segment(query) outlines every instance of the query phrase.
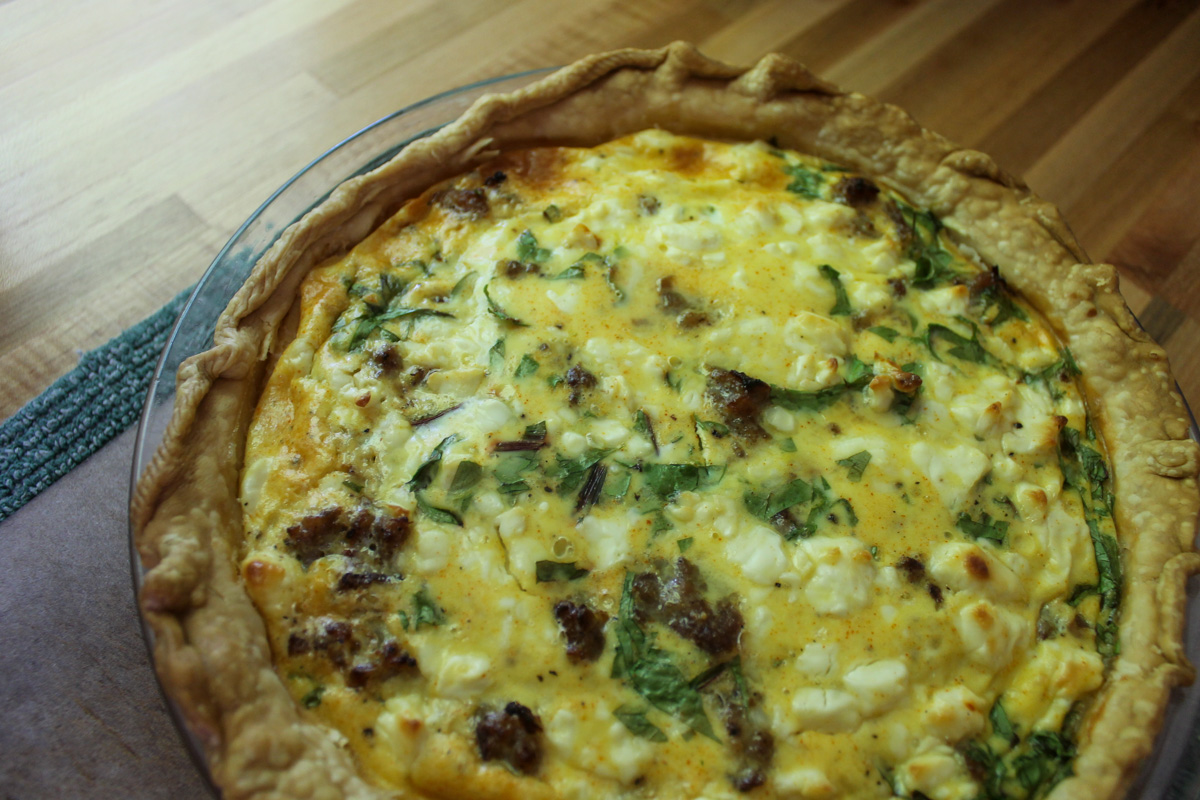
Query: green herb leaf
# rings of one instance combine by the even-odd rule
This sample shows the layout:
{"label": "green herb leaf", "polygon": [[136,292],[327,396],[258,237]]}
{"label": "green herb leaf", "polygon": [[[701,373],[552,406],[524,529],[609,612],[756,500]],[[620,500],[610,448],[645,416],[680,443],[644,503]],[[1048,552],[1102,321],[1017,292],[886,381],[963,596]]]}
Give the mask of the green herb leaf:
{"label": "green herb leaf", "polygon": [[444,452],[448,446],[458,440],[457,435],[452,435],[444,439],[434,448],[429,457],[416,471],[407,485],[414,493],[422,491],[430,485],[438,473]]}
{"label": "green herb leaf", "polygon": [[668,520],[662,508],[658,507],[649,512],[654,514],[650,530],[651,539],[655,539],[662,533],[674,528],[673,524]]}
{"label": "green herb leaf", "polygon": [[558,562],[547,560],[540,560],[536,562],[536,578],[538,583],[565,581],[574,581],[587,575],[589,570],[576,567],[576,562]]}
{"label": "green herb leaf", "polygon": [[972,325],[973,332],[970,340],[944,325],[935,323],[928,326],[924,339],[924,343],[932,355],[938,360],[942,360],[935,347],[936,340],[940,338],[946,340],[952,344],[948,351],[952,355],[963,360],[979,364],[996,363],[995,359],[984,349],[978,338],[978,330]]}
{"label": "green herb leaf", "polygon": [[1018,736],[1002,704],[1001,699],[997,698],[989,714],[989,718],[991,722],[993,734],[1007,741],[1010,746],[1017,744]]}
{"label": "green herb leaf", "polygon": [[971,518],[966,512],[961,512],[956,523],[957,527],[969,536],[976,539],[982,538],[990,540],[1000,544],[1004,544],[1009,526],[1009,522],[997,520],[993,521],[991,517],[987,512],[983,512],[981,518],[977,521]]}
{"label": "green herb leaf", "polygon": [[632,480],[632,472],[626,469],[611,477],[604,489],[604,495],[618,501],[624,498],[630,487]]}
{"label": "green herb leaf", "polygon": [[1072,591],[1067,600],[1068,605],[1075,607],[1079,605],[1083,600],[1090,596],[1099,595],[1099,587],[1095,584],[1078,584],[1073,587]]}
{"label": "green herb leaf", "polygon": [[836,515],[834,511],[836,507],[841,506],[845,513],[848,524],[852,527],[857,526],[859,521],[848,499],[843,498],[839,498],[828,506],[828,512],[827,517],[831,514]]}
{"label": "green herb leaf", "polygon": [[793,439],[789,438],[785,438],[779,441],[780,448],[783,452],[792,453],[797,452],[797,447]]}
{"label": "green herb leaf", "polygon": [[958,277],[953,256],[942,247],[939,236],[943,226],[938,218],[930,212],[919,211],[897,200],[894,205],[899,217],[897,226],[900,230],[898,238],[907,244],[907,256],[915,263],[916,267],[912,283],[917,289],[927,289]]}
{"label": "green herb leaf", "polygon": [[347,346],[348,350],[353,351],[357,350],[369,339],[372,334],[377,332],[381,335],[392,340],[397,339],[396,335],[381,326],[385,322],[398,319],[404,319],[415,320],[424,317],[442,317],[453,318],[452,314],[431,309],[402,307],[391,309],[357,319],[354,330]]}
{"label": "green herb leaf", "polygon": [[354,492],[358,493],[362,493],[364,486],[362,483],[356,482],[348,479],[343,481],[343,486],[344,486]]}
{"label": "green herb leaf", "polygon": [[1102,605],[1107,609],[1114,610],[1118,607],[1121,584],[1121,569],[1118,543],[1114,536],[1100,531],[1099,522],[1093,517],[1088,517],[1087,522],[1093,543],[1099,579],[1097,589],[1102,598]]}
{"label": "green herb leaf", "polygon": [[449,490],[450,494],[460,494],[468,491],[476,486],[482,478],[483,469],[480,465],[471,461],[463,461],[458,464]]}
{"label": "green herb leaf", "polygon": [[821,411],[839,401],[850,392],[859,390],[866,386],[874,376],[872,366],[854,356],[847,360],[843,383],[815,391],[802,391],[770,386],[770,401],[792,411]]}
{"label": "green herb leaf", "polygon": [[846,291],[840,279],[840,273],[829,265],[825,264],[819,267],[820,274],[832,283],[835,294],[835,303],[829,313],[833,316],[846,315],[852,315],[853,311]]}
{"label": "green herb leaf", "polygon": [[610,257],[603,257],[596,253],[592,252],[587,253],[578,260],[574,266],[579,266],[582,270],[583,264],[592,263],[600,267],[604,274],[605,280],[617,304],[624,302],[625,294],[616,282],[617,259],[626,255],[623,247],[617,246]]}
{"label": "green herb leaf", "polygon": [[505,340],[501,337],[489,350],[489,372],[498,373],[502,371],[505,359]]}
{"label": "green herb leaf", "polygon": [[514,377],[520,379],[536,373],[541,365],[533,357],[528,354],[524,354],[514,373]]}
{"label": "green herb leaf", "polygon": [[564,269],[564,270],[550,278],[552,280],[586,279],[586,273],[581,263],[577,263]]}
{"label": "green herb leaf", "polygon": [[413,595],[413,613],[412,617],[414,630],[418,630],[424,625],[437,627],[445,622],[444,610],[435,603],[428,593],[427,587],[423,586]]}
{"label": "green herb leaf", "polygon": [[1071,766],[1075,756],[1075,746],[1070,740],[1058,733],[1050,731],[1035,731],[1030,736],[1027,743],[1029,750],[1013,759],[1012,768],[1018,781],[1024,789],[1039,796],[1043,793],[1039,790],[1048,789],[1056,784],[1063,778],[1071,774]]}
{"label": "green herb leaf", "polygon": [[419,511],[434,521],[443,524],[454,525],[462,528],[463,522],[460,516],[449,510],[431,505],[425,498],[422,493],[416,493],[415,495]]}
{"label": "green herb leaf", "polygon": [[556,455],[556,463],[547,470],[547,476],[559,482],[558,491],[560,495],[568,494],[579,488],[585,480],[592,467],[614,451],[609,450],[589,448],[585,453],[574,459],[565,458],[560,455]]}
{"label": "green herb leaf", "polygon": [[871,453],[865,450],[854,454],[844,459],[837,460],[837,464],[846,467],[848,471],[849,479],[853,482],[859,482],[861,479],[865,470],[871,459]]}
{"label": "green herb leaf", "polygon": [[511,316],[498,305],[489,294],[490,284],[484,286],[484,294],[487,301],[488,311],[498,319],[518,327],[527,327],[527,324],[520,320]]}
{"label": "green herb leaf", "polygon": [[325,690],[325,686],[317,685],[312,689],[302,698],[301,703],[305,709],[312,709],[321,705],[323,695]]}
{"label": "green herb leaf", "polygon": [[542,262],[550,258],[551,254],[550,250],[539,246],[537,239],[530,230],[526,229],[519,236],[517,242],[517,256],[520,261],[537,263]]}
{"label": "green herb leaf", "polygon": [[873,326],[868,329],[869,332],[876,334],[890,343],[894,342],[900,335],[899,331],[886,326]]}
{"label": "green herb leaf", "polygon": [[1054,399],[1059,399],[1062,395],[1057,384],[1068,382],[1074,377],[1079,375],[1080,371],[1069,348],[1063,348],[1060,352],[1060,358],[1052,364],[1038,371],[1024,373],[1023,380],[1030,384],[1041,384]]}
{"label": "green herb leaf", "polygon": [[684,537],[676,541],[677,546],[680,553],[685,553],[691,548],[694,543],[694,537]]}
{"label": "green herb leaf", "polygon": [[521,475],[537,467],[539,463],[539,459],[535,451],[518,451],[503,457],[495,469],[495,476],[502,485],[522,481]]}
{"label": "green herb leaf", "polygon": [[801,196],[811,199],[821,199],[821,190],[825,183],[823,175],[804,166],[789,164],[784,167],[784,172],[793,179],[787,186],[787,190]]}
{"label": "green herb leaf", "polygon": [[756,493],[748,491],[744,495],[743,500],[748,510],[757,517],[768,521],[781,512],[797,505],[808,503],[813,497],[812,485],[802,479],[798,478],[768,492]]}
{"label": "green herb leaf", "polygon": [[647,487],[664,501],[669,501],[684,491],[692,491],[713,486],[720,482],[725,470],[724,465],[667,464],[658,463],[644,465],[643,472]]}
{"label": "green herb leaf", "polygon": [[1085,499],[1090,498],[1093,511],[1107,515],[1111,513],[1113,499],[1107,487],[1109,472],[1105,459],[1099,452],[1083,442],[1080,433],[1076,429],[1064,427],[1059,436],[1060,465],[1066,482],[1078,491]]}
{"label": "green herb leaf", "polygon": [[1021,307],[1017,305],[1005,289],[1000,288],[1000,284],[993,283],[981,292],[980,296],[984,306],[983,313],[994,307],[996,311],[990,319],[986,320],[986,324],[994,328],[1011,319],[1016,319],[1027,322],[1029,318]]}
{"label": "green herb leaf", "polygon": [[669,739],[663,731],[648,721],[646,717],[647,709],[635,710],[626,705],[622,705],[613,711],[613,715],[632,733],[636,736],[657,742],[665,742]]}
{"label": "green herb leaf", "polygon": [[639,409],[635,415],[634,430],[648,440],[654,448],[656,455],[658,452],[658,444],[649,418],[644,410]]}
{"label": "green herb leaf", "polygon": [[700,428],[707,431],[715,437],[720,438],[729,434],[729,430],[728,426],[718,422],[708,420],[696,419],[696,425]]}
{"label": "green herb leaf", "polygon": [[1007,765],[1005,761],[996,755],[988,745],[977,741],[968,741],[962,745],[963,755],[970,764],[972,773],[983,774],[982,782],[984,786],[984,797],[988,800],[1005,800],[1010,796],[1004,790],[1003,785],[1007,775]]}
{"label": "green herb leaf", "polygon": [[549,204],[543,211],[543,216],[548,222],[553,223],[560,221],[563,215],[561,210],[556,204]]}
{"label": "green herb leaf", "polygon": [[477,276],[476,272],[467,272],[455,285],[452,289],[449,295],[451,299],[456,298],[470,288]]}
{"label": "green herb leaf", "polygon": [[719,741],[705,713],[702,697],[673,662],[669,654],[648,644],[646,635],[637,624],[632,596],[633,573],[626,573],[616,628],[617,643],[612,676],[627,680],[633,690],[655,707],[677,718],[693,730],[714,740]]}

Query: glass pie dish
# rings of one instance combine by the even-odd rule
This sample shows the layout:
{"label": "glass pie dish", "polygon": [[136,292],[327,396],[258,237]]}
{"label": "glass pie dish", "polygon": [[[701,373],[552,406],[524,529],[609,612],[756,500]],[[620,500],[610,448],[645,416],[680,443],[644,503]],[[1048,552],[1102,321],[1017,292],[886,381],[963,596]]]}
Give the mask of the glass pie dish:
{"label": "glass pie dish", "polygon": [[[523,87],[547,73],[543,70],[503,77],[446,92],[392,114],[357,133],[318,158],[280,188],[241,226],[204,274],[183,309],[153,375],[139,427],[133,463],[134,482],[142,474],[159,445],[173,410],[175,372],[186,358],[208,348],[217,319],[259,259],[287,227],[325,199],[344,180],[367,172],[386,162],[410,142],[433,132],[458,116],[483,94],[509,91]],[[1156,750],[1129,796],[1133,798],[1200,798],[1200,690],[1190,687],[1175,694]],[[202,746],[183,721],[182,715],[169,696],[165,696],[168,708],[204,781],[214,795],[218,794],[208,774]],[[1185,649],[1194,663],[1200,660],[1200,598],[1192,593]],[[140,559],[131,543],[132,571],[135,591],[140,592],[144,576]],[[154,646],[153,635],[143,618],[143,632],[152,653]],[[1193,421],[1193,438],[1198,435]]]}

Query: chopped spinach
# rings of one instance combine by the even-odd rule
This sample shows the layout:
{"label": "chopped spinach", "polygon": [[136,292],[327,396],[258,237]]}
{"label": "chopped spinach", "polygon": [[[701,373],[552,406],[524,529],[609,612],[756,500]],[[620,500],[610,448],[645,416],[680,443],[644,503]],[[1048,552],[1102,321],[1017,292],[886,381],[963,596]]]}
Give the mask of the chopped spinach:
{"label": "chopped spinach", "polygon": [[546,248],[540,247],[536,238],[530,230],[526,229],[519,236],[517,242],[517,256],[520,261],[538,263],[543,262],[551,257],[551,251]]}
{"label": "chopped spinach", "polygon": [[418,510],[434,521],[443,524],[447,524],[462,527],[463,522],[460,516],[450,510],[434,506],[428,502],[422,494],[418,493],[416,496]]}
{"label": "chopped spinach", "polygon": [[1000,698],[997,697],[989,713],[989,719],[991,723],[993,735],[997,736],[1006,741],[1011,746],[1018,742],[1018,737],[1015,728],[1009,718]]}
{"label": "chopped spinach", "polygon": [[524,354],[514,372],[514,377],[520,379],[536,373],[541,364],[528,354]]}
{"label": "chopped spinach", "polygon": [[413,595],[413,612],[411,617],[405,613],[402,617],[404,630],[408,630],[410,621],[413,630],[418,630],[424,625],[435,627],[445,623],[445,615],[443,609],[435,603],[429,595],[427,586],[423,586]]}
{"label": "chopped spinach", "polygon": [[1015,303],[1012,296],[1005,283],[1001,279],[997,278],[979,292],[974,301],[983,306],[981,313],[985,314],[994,307],[996,312],[985,323],[991,327],[996,327],[1011,319],[1016,319],[1027,322],[1029,318],[1021,307]]}
{"label": "chopped spinach", "polygon": [[484,294],[487,301],[488,311],[496,318],[511,325],[522,327],[527,327],[527,323],[511,316],[499,306],[489,293],[490,283],[484,286]]}
{"label": "chopped spinach", "polygon": [[1113,498],[1107,487],[1109,473],[1104,457],[1096,450],[1084,443],[1079,431],[1065,426],[1059,434],[1060,465],[1066,482],[1082,494],[1086,491],[1090,497],[1093,511],[1105,516],[1111,514]]}
{"label": "chopped spinach", "polygon": [[643,475],[647,486],[661,501],[670,501],[680,493],[686,491],[694,491],[713,486],[720,482],[725,472],[725,465],[707,465],[650,463],[643,466]]}
{"label": "chopped spinach", "polygon": [[481,480],[483,472],[481,465],[471,461],[463,461],[458,464],[449,489],[450,494],[462,494],[474,488]]}
{"label": "chopped spinach", "polygon": [[1054,400],[1061,398],[1062,394],[1057,384],[1068,382],[1074,377],[1079,375],[1080,371],[1068,347],[1060,351],[1060,358],[1050,365],[1040,370],[1032,372],[1025,372],[1022,377],[1025,383],[1042,385]]}
{"label": "chopped spinach", "polygon": [[697,427],[708,432],[717,438],[724,437],[730,433],[728,426],[715,421],[699,419],[694,420]]}
{"label": "chopped spinach", "polygon": [[322,699],[325,689],[323,685],[317,685],[302,697],[301,703],[305,709],[312,709],[321,705]]}
{"label": "chopped spinach", "polygon": [[840,280],[840,273],[829,265],[824,264],[819,267],[819,273],[831,283],[835,293],[835,304],[829,312],[831,316],[844,316],[854,314],[845,288]]}
{"label": "chopped spinach", "polygon": [[458,435],[452,435],[442,440],[434,449],[426,461],[420,465],[407,485],[415,493],[427,489],[438,473],[444,452],[448,446],[458,440]]}
{"label": "chopped spinach", "polygon": [[1008,521],[993,520],[988,513],[984,512],[979,520],[974,520],[967,512],[962,512],[957,519],[956,526],[965,533],[975,539],[987,539],[1004,545],[1009,527]]}
{"label": "chopped spinach", "polygon": [[639,409],[636,413],[634,424],[634,430],[646,438],[652,445],[656,454],[659,452],[658,444],[649,417],[644,410]]}
{"label": "chopped spinach", "polygon": [[537,582],[541,583],[548,582],[575,581],[587,575],[589,570],[577,567],[577,562],[558,562],[547,560],[538,560],[535,565]]}
{"label": "chopped spinach", "polygon": [[812,499],[813,494],[812,485],[801,478],[797,478],[773,490],[760,492],[747,491],[743,497],[744,506],[755,516],[768,521],[780,513],[796,505],[807,503]]}
{"label": "chopped spinach", "polygon": [[873,326],[868,329],[868,331],[875,334],[890,343],[894,342],[896,338],[900,336],[899,331],[886,326]]}
{"label": "chopped spinach", "polygon": [[502,338],[497,340],[489,350],[488,356],[489,360],[489,371],[497,373],[502,371],[505,359],[505,340]]}
{"label": "chopped spinach", "polygon": [[943,227],[941,221],[931,212],[917,210],[902,202],[896,201],[891,211],[897,223],[900,241],[906,244],[906,254],[916,266],[912,284],[919,289],[927,289],[958,277],[958,273],[954,268],[954,257],[942,246],[939,234]]}
{"label": "chopped spinach", "polygon": [[624,252],[623,248],[617,247],[611,255],[606,257],[594,252],[589,252],[584,255],[572,266],[577,267],[582,271],[585,264],[590,263],[594,264],[602,270],[606,283],[614,297],[614,301],[619,304],[625,300],[625,292],[616,284],[616,276],[617,260]]}
{"label": "chopped spinach", "polygon": [[547,476],[558,483],[558,494],[563,495],[568,494],[581,487],[593,466],[612,453],[611,449],[603,449],[589,448],[585,453],[575,458],[567,458],[556,454],[556,463],[547,469]]}
{"label": "chopped spinach", "polygon": [[583,279],[587,276],[581,261],[566,268],[556,275],[552,276],[551,280]]}
{"label": "chopped spinach", "polygon": [[357,350],[369,339],[372,334],[377,332],[385,338],[393,340],[399,337],[387,329],[382,327],[384,322],[399,319],[406,319],[412,321],[424,317],[442,317],[453,318],[452,314],[432,309],[405,307],[398,307],[385,310],[366,316],[358,318],[346,349],[353,351]]}
{"label": "chopped spinach", "polygon": [[943,360],[936,349],[935,343],[939,338],[949,342],[952,346],[946,351],[951,355],[963,360],[979,364],[988,364],[997,366],[1002,363],[989,353],[980,342],[978,329],[973,323],[969,323],[972,329],[972,335],[969,339],[957,333],[948,327],[937,323],[928,325],[923,342],[933,357],[939,360]]}
{"label": "chopped spinach", "polygon": [[467,272],[455,285],[452,289],[449,295],[451,299],[458,297],[472,285],[477,276],[475,272]]}
{"label": "chopped spinach", "polygon": [[664,742],[668,740],[666,734],[660,729],[647,720],[646,716],[648,709],[635,710],[627,705],[622,705],[613,711],[613,715],[632,733],[636,736],[657,742]]}
{"label": "chopped spinach", "polygon": [[632,472],[628,469],[624,469],[614,476],[610,474],[610,479],[607,483],[604,490],[604,496],[612,498],[619,501],[625,497],[630,487],[632,480]]}
{"label": "chopped spinach", "polygon": [[848,457],[837,461],[838,464],[847,468],[849,477],[852,482],[858,482],[862,479],[863,474],[871,459],[871,455],[870,451],[863,450]]}
{"label": "chopped spinach", "polygon": [[637,623],[632,592],[634,574],[627,571],[615,629],[617,641],[612,677],[626,681],[631,688],[658,709],[678,719],[694,731],[719,742],[705,711],[701,694],[683,674],[669,653],[653,646],[650,639]]}
{"label": "chopped spinach", "polygon": [[811,199],[821,199],[821,191],[825,184],[824,176],[819,172],[798,164],[789,164],[784,167],[784,172],[793,180],[786,186],[787,190],[801,196]]}

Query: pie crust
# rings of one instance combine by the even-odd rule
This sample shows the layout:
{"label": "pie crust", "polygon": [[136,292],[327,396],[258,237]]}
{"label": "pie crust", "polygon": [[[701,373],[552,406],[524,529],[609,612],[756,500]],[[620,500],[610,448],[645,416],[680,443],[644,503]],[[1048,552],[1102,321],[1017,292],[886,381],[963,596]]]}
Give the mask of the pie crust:
{"label": "pie crust", "polygon": [[[456,122],[408,146],[386,165],[337,187],[328,200],[280,235],[218,321],[212,348],[186,361],[178,373],[175,410],[159,450],[136,485],[131,512],[137,547],[146,570],[140,603],[153,634],[159,677],[207,754],[212,775],[227,797],[394,797],[368,784],[327,731],[307,720],[276,673],[262,620],[240,583],[236,559],[243,526],[238,494],[244,436],[270,360],[285,342],[300,282],[313,266],[348,250],[424,189],[507,149],[545,144],[592,145],[649,127],[716,139],[769,139],[876,177],[940,217],[955,239],[1001,269],[1005,280],[1043,315],[1076,358],[1093,423],[1107,443],[1117,498],[1114,512],[1125,578],[1119,653],[1083,726],[1073,775],[1055,786],[1051,798],[1117,798],[1128,788],[1151,749],[1172,688],[1193,678],[1182,644],[1187,577],[1200,569],[1193,543],[1200,498],[1197,488],[1200,455],[1162,349],[1142,331],[1118,292],[1115,268],[1090,263],[1057,211],[981,153],[962,148],[921,127],[900,109],[832,86],[787,57],[769,55],[747,70],[712,61],[684,43],[657,50],[624,50],[588,57],[520,91],[482,98]],[[523,798],[531,789],[515,777],[500,793]],[[449,772],[440,777],[449,794],[464,788],[461,777]],[[417,768],[434,773],[457,763],[449,752],[445,764],[423,762]]]}

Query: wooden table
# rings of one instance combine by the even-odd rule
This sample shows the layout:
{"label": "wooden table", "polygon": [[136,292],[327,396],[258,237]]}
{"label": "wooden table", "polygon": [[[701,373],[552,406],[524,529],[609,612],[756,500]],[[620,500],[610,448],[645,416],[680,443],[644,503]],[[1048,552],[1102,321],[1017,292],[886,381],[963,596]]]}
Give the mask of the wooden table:
{"label": "wooden table", "polygon": [[10,0],[0,5],[0,420],[7,417],[74,365],[80,351],[95,347],[146,316],[197,279],[232,232],[275,188],[325,149],[379,117],[431,94],[486,77],[570,61],[586,53],[624,46],[659,46],[677,38],[694,41],[713,57],[744,64],[771,50],[792,55],[841,85],[903,105],[928,127],[990,154],[1063,210],[1091,257],[1119,265],[1129,305],[1168,351],[1185,394],[1200,402],[1200,161],[1200,13],[1197,0],[929,0],[920,3],[879,0],[543,0],[273,0]]}

